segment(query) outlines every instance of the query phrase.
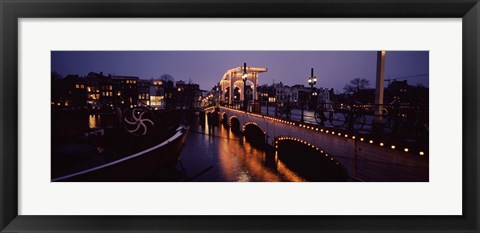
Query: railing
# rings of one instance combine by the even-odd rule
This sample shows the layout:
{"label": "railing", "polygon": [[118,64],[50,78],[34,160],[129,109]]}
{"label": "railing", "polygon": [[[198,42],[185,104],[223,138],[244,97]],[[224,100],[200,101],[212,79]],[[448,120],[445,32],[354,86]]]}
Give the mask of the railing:
{"label": "railing", "polygon": [[[343,104],[329,103],[312,105],[307,103],[277,102],[256,101],[248,103],[245,108],[243,101],[230,104],[220,104],[220,105],[234,109],[242,110],[302,123],[317,125],[327,128],[332,128],[348,132],[353,132],[363,134],[369,134],[378,137],[415,141],[424,144],[428,144],[428,108],[397,102],[381,105],[356,103],[348,104]],[[377,109],[380,114],[375,114],[375,107]]]}

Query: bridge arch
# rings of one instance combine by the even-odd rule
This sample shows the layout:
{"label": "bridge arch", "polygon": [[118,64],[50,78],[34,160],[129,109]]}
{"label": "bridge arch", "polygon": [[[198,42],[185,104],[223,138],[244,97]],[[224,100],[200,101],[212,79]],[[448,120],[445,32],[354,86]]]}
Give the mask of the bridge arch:
{"label": "bridge arch", "polygon": [[264,146],[267,142],[267,134],[266,132],[261,126],[254,122],[246,122],[243,126],[243,131],[244,135],[249,142],[254,145],[260,146]]}
{"label": "bridge arch", "polygon": [[261,130],[264,134],[266,134],[265,130],[260,126],[257,123],[250,121],[243,124],[243,131],[245,131],[248,125],[249,126],[254,126]]}
{"label": "bridge arch", "polygon": [[240,132],[240,121],[238,117],[234,116],[230,116],[229,119],[229,124],[230,128],[234,131]]}
{"label": "bridge arch", "polygon": [[[277,157],[285,163],[290,164],[291,167],[305,173],[304,176],[310,176],[310,179],[315,180],[314,177],[318,175],[322,177],[323,181],[347,181],[349,178],[348,172],[345,166],[332,155],[310,142],[298,138],[287,136],[280,136],[275,138],[275,149]],[[309,164],[306,166],[299,168],[297,162],[298,161],[309,161],[302,164]],[[317,168],[321,167],[321,169]]]}
{"label": "bridge arch", "polygon": [[225,125],[229,125],[228,114],[225,112],[220,112],[220,117],[221,123]]}

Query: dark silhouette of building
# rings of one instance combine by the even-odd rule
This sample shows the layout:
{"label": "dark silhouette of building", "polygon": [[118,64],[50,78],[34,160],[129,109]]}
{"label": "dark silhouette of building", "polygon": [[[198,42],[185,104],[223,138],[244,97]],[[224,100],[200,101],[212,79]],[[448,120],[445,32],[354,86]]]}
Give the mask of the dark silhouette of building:
{"label": "dark silhouette of building", "polygon": [[137,105],[138,98],[137,85],[139,78],[134,76],[112,76],[112,80],[115,96],[116,94],[116,99],[118,100],[121,105],[129,107],[136,107]]}

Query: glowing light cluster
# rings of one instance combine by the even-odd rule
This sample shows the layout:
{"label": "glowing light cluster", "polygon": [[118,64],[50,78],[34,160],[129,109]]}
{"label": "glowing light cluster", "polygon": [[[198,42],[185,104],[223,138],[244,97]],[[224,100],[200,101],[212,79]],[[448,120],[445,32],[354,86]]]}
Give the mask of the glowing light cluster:
{"label": "glowing light cluster", "polygon": [[292,125],[297,125],[296,123],[289,121],[281,119],[271,117],[267,116],[264,116],[265,119],[270,120],[276,122],[287,124]]}
{"label": "glowing light cluster", "polygon": [[[309,129],[313,131],[320,131],[318,132],[334,135],[336,135],[340,137],[349,138],[349,135],[345,133],[344,135],[340,132],[331,131],[327,129],[318,128],[304,124],[298,124],[298,126],[304,128]],[[386,146],[384,142],[374,143],[376,142],[372,139],[367,139],[363,137],[360,137],[359,140],[361,142],[368,142],[369,144],[376,145],[382,147]],[[423,151],[419,151],[418,154],[422,156],[424,156],[426,152]],[[405,152],[410,152],[409,148],[406,147],[402,150]],[[393,150],[397,149],[395,145],[392,145],[389,147]],[[352,134],[351,139],[355,140],[358,137]],[[279,121],[283,122],[285,120],[279,120],[275,118],[271,118],[272,120]]]}

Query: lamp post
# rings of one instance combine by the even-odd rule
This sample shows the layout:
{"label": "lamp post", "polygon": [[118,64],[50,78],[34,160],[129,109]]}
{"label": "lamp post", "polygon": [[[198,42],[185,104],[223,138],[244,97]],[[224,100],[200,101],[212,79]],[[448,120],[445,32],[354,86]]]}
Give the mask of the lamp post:
{"label": "lamp post", "polygon": [[246,97],[246,86],[247,76],[248,78],[246,67],[246,63],[244,63],[242,79],[244,83],[243,93],[244,97],[244,105],[245,111],[246,113],[248,109],[247,106],[247,102],[248,104]]}
{"label": "lamp post", "polygon": [[311,76],[308,78],[308,82],[311,88],[310,103],[311,104],[313,97],[312,98],[313,94],[313,86],[316,84],[317,80],[316,76],[314,76],[314,68],[311,68]]}

